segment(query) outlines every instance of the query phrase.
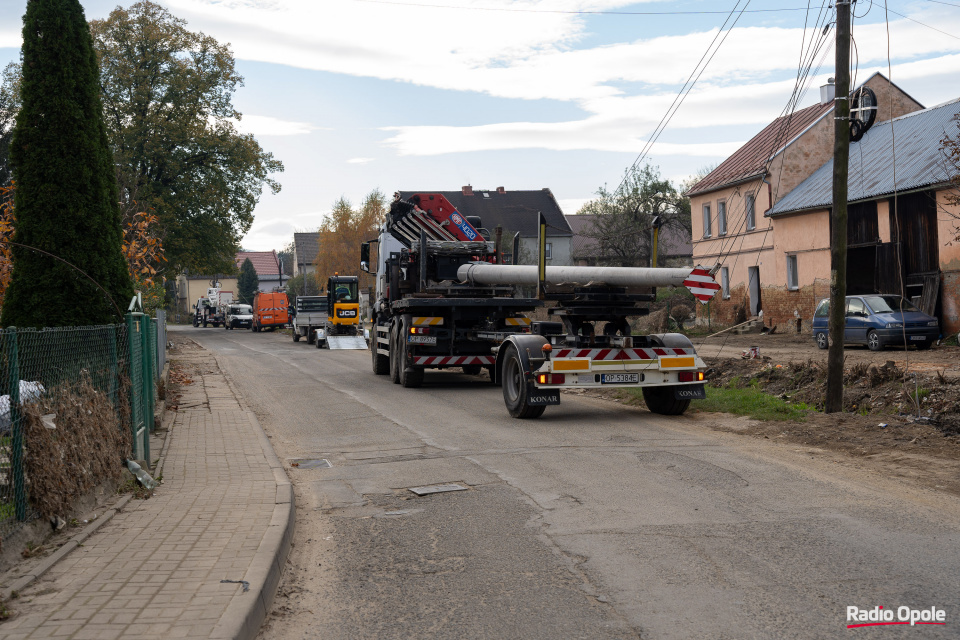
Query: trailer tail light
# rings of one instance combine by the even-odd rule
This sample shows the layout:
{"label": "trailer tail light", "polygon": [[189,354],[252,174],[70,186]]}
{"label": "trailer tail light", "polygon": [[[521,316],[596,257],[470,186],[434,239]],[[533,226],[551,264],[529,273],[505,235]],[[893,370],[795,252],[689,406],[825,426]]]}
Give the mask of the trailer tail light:
{"label": "trailer tail light", "polygon": [[538,383],[542,385],[557,385],[565,383],[565,374],[550,373],[548,374],[538,374]]}
{"label": "trailer tail light", "polygon": [[697,372],[686,371],[678,373],[678,382],[696,382],[703,381],[705,378],[703,372]]}
{"label": "trailer tail light", "polygon": [[426,335],[430,333],[429,327],[415,327],[410,327],[410,333],[413,335]]}

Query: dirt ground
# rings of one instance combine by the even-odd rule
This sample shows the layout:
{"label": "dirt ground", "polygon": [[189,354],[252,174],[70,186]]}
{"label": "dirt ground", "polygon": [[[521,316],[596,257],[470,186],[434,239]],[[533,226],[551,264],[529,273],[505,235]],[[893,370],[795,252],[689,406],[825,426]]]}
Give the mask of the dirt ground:
{"label": "dirt ground", "polygon": [[[709,385],[743,387],[752,384],[787,401],[805,404],[814,409],[803,422],[760,421],[745,419],[729,420],[727,415],[698,412],[695,401],[689,411],[713,429],[800,445],[813,452],[828,451],[849,455],[858,466],[869,466],[884,474],[912,479],[931,488],[960,495],[960,346],[936,346],[926,351],[889,348],[878,352],[855,346],[845,348],[844,413],[822,413],[826,386],[827,351],[818,349],[809,334],[725,334],[709,338],[691,338],[707,364]],[[631,401],[623,394],[603,392],[608,399],[620,402]],[[743,358],[743,351],[757,346],[760,358]]]}

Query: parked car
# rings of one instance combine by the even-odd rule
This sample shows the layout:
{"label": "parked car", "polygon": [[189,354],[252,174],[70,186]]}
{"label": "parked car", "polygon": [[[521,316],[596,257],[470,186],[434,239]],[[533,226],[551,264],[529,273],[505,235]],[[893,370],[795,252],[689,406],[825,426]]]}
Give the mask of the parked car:
{"label": "parked car", "polygon": [[[898,295],[888,294],[870,294],[846,297],[844,344],[866,344],[871,350],[878,351],[889,345],[914,345],[920,350],[929,348],[940,335],[938,319],[921,311],[908,300]],[[828,349],[829,309],[829,300],[824,299],[818,305],[813,318],[813,336],[819,348]]]}
{"label": "parked car", "polygon": [[247,304],[231,304],[228,308],[225,323],[224,325],[226,329],[234,329],[238,327],[243,328],[250,328],[252,323],[253,315],[252,306]]}

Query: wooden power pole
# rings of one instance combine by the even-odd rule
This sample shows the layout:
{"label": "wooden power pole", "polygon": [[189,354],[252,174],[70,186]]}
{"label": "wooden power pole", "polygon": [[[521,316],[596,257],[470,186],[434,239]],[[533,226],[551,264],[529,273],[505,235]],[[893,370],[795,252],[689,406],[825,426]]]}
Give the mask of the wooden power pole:
{"label": "wooden power pole", "polygon": [[850,139],[849,106],[850,86],[849,65],[851,0],[840,0],[836,3],[837,17],[836,25],[835,88],[834,112],[835,130],[831,251],[831,275],[829,333],[831,338],[828,355],[827,387],[825,413],[831,413],[843,411],[843,363],[844,359],[843,340],[846,314],[847,234],[848,163]]}

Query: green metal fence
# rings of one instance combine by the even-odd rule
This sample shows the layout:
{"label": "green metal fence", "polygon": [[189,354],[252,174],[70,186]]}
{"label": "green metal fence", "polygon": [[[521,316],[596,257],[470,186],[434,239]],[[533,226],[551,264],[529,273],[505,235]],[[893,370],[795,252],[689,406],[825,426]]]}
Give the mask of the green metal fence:
{"label": "green metal fence", "polygon": [[124,324],[44,329],[0,329],[0,541],[28,521],[62,508],[61,501],[107,479],[120,468],[124,457],[150,461],[149,435],[153,422],[157,368],[157,323],[143,313],[128,313]]}

